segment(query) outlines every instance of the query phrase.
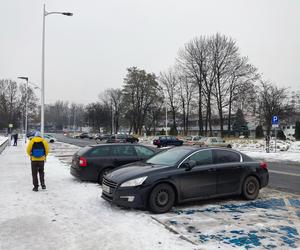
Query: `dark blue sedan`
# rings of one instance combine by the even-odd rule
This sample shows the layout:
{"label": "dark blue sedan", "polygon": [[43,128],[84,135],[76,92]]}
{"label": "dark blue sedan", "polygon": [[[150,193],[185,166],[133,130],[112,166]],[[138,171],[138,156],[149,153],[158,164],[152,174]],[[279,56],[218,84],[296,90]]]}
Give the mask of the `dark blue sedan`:
{"label": "dark blue sedan", "polygon": [[179,146],[183,145],[183,140],[181,140],[174,136],[159,136],[159,137],[153,140],[153,145],[156,145],[158,147],[175,146]]}

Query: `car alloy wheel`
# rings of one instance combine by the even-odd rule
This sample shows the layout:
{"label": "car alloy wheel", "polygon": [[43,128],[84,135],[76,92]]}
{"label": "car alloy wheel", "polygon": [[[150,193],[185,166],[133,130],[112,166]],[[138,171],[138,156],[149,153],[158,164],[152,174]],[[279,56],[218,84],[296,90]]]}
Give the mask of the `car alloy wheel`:
{"label": "car alloy wheel", "polygon": [[259,193],[259,182],[257,178],[253,176],[248,176],[250,177],[247,177],[243,184],[243,196],[248,200],[252,200],[256,199]]}
{"label": "car alloy wheel", "polygon": [[150,210],[154,213],[164,213],[170,210],[172,207],[175,201],[175,193],[173,188],[168,184],[162,183],[164,184],[158,184],[152,191],[149,197],[149,206]]}

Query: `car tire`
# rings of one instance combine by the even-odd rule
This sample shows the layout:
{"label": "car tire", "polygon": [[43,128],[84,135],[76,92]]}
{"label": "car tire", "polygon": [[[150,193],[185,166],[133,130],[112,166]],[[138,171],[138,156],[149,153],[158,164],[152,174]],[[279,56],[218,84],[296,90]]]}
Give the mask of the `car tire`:
{"label": "car tire", "polygon": [[248,200],[255,200],[257,197],[259,193],[260,186],[259,182],[257,178],[253,176],[248,176],[244,181],[242,189],[242,193],[244,197]]}
{"label": "car tire", "polygon": [[53,143],[54,143],[54,140],[52,139],[48,142]]}
{"label": "car tire", "polygon": [[233,147],[229,144],[228,143],[227,148],[231,148]]}
{"label": "car tire", "polygon": [[99,173],[98,178],[98,182],[101,186],[102,184],[103,176],[104,176],[113,169],[110,168],[106,168],[104,169]]}
{"label": "car tire", "polygon": [[168,212],[172,207],[174,205],[175,199],[175,193],[173,187],[168,184],[163,183],[165,184],[158,184],[151,192],[149,198],[149,208],[152,212],[157,214],[164,213]]}

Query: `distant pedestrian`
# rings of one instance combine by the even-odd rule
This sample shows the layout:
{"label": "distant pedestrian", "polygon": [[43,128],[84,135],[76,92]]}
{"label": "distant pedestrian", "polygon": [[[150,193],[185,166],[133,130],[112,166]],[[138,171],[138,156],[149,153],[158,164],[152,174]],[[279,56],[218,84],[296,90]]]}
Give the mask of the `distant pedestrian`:
{"label": "distant pedestrian", "polygon": [[270,151],[270,136],[268,135],[267,134],[265,139],[266,141],[266,152],[269,153]]}
{"label": "distant pedestrian", "polygon": [[41,134],[38,130],[30,141],[27,147],[27,153],[30,157],[31,161],[32,179],[33,183],[33,191],[38,191],[38,175],[39,173],[39,178],[42,189],[46,189],[46,187],[44,177],[44,164],[49,151],[49,149],[48,144],[46,140],[42,138]]}
{"label": "distant pedestrian", "polygon": [[18,137],[18,133],[15,133],[13,137],[14,138],[14,142],[13,146],[17,146]]}

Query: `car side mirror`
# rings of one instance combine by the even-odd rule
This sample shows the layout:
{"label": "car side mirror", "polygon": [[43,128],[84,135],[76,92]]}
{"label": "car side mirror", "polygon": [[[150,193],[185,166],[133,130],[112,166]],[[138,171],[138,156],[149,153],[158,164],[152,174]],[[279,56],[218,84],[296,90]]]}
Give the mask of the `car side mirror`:
{"label": "car side mirror", "polygon": [[196,161],[192,160],[190,160],[188,161],[183,163],[182,166],[187,171],[191,170],[192,168],[196,166]]}

